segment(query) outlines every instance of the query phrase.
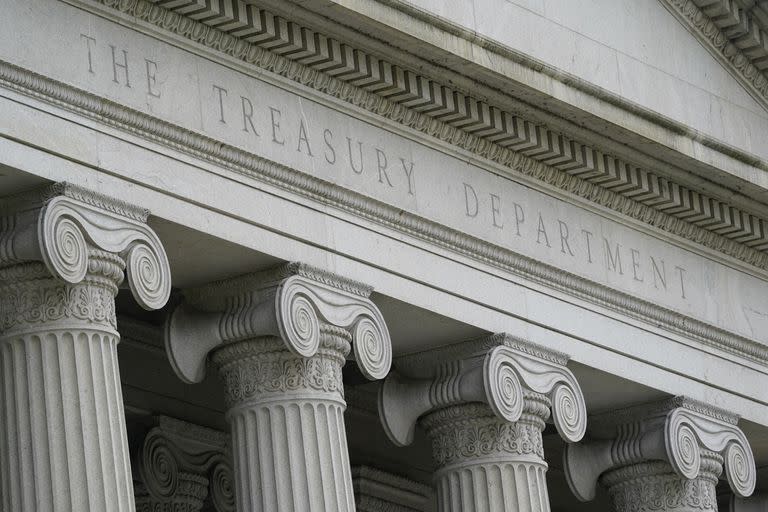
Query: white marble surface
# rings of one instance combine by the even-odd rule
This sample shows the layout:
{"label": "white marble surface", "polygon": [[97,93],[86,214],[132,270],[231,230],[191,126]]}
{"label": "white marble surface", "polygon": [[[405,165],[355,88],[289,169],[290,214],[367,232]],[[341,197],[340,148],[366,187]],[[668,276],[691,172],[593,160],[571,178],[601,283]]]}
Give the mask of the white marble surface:
{"label": "white marble surface", "polygon": [[[768,293],[768,281],[637,230],[602,215],[548,195],[494,173],[492,167],[481,168],[473,162],[414,141],[324,105],[59,2],[29,3],[13,0],[0,5],[0,20],[13,20],[14,29],[0,32],[0,58],[97,94],[272,160],[359,192],[460,231],[575,274],[762,342],[768,342],[768,314],[763,299]],[[166,180],[162,171],[146,174],[146,179],[162,188]],[[13,34],[20,30],[40,43],[31,46]],[[128,60],[128,84],[122,66]],[[363,151],[363,169],[359,163],[358,151]]]}
{"label": "white marble surface", "polygon": [[677,20],[656,0],[594,0],[575,2],[571,0],[408,0],[415,6],[566,72],[740,149],[766,159],[768,151],[765,135],[768,131],[768,114]]}

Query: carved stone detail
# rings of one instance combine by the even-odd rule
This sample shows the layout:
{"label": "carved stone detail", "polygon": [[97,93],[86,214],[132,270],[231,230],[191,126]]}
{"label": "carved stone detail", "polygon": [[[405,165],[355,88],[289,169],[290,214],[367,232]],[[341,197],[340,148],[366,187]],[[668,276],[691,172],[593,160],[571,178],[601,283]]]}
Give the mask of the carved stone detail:
{"label": "carved stone detail", "polygon": [[128,263],[128,274],[135,296],[146,307],[162,307],[170,291],[170,275],[165,254],[155,234],[143,223],[147,214],[127,205],[64,183],[26,194],[0,200],[0,432],[0,493],[3,509],[23,512],[101,510],[131,512],[135,509],[118,364],[114,299]]}
{"label": "carved stone detail", "polygon": [[431,351],[401,358],[396,361],[397,370],[386,379],[379,393],[379,411],[385,430],[395,444],[402,445],[412,443],[416,422],[420,423],[431,440],[433,455],[437,468],[435,476],[440,512],[522,510],[549,511],[542,433],[552,408],[555,423],[562,437],[568,442],[579,441],[586,430],[586,409],[580,387],[566,366],[567,356],[506,335],[495,335]]}
{"label": "carved stone detail", "polygon": [[209,496],[216,512],[235,512],[235,499],[232,490],[231,467],[225,434],[165,417],[156,417],[153,425],[146,433],[134,458],[134,478],[138,479],[135,486],[137,511],[199,512]]}
{"label": "carved stone detail", "polygon": [[[452,86],[440,83],[415,71],[395,64],[254,5],[237,8],[234,0],[207,3],[203,6],[192,0],[155,1],[137,0],[121,1],[97,0],[102,3],[167,31],[341,99],[542,181],[638,219],[764,268],[768,265],[768,221],[667,179],[657,170],[642,168],[551,129],[499,108]],[[728,46],[740,55],[728,61],[738,62],[737,68],[752,67],[747,84],[753,90],[766,90],[766,80],[733,45]],[[691,0],[664,0],[676,4],[692,4]],[[184,15],[194,6],[196,20]],[[588,91],[604,98],[606,93],[592,89]],[[608,101],[615,103],[618,98],[610,97]],[[505,50],[497,46],[496,50],[503,54]]]}
{"label": "carved stone detail", "polygon": [[83,282],[88,273],[97,273],[93,266],[103,266],[105,262],[91,259],[94,250],[113,255],[124,262],[116,263],[128,269],[127,278],[135,299],[146,309],[158,309],[166,303],[170,294],[170,270],[167,258],[159,240],[152,230],[145,224],[146,216],[140,216],[120,203],[70,184],[60,183],[51,187],[7,200],[0,210],[7,212],[0,228],[0,262],[4,266],[31,261],[42,261],[53,276],[72,284]]}
{"label": "carved stone detail", "polygon": [[545,397],[532,393],[526,393],[525,402],[525,410],[518,421],[512,423],[499,420],[488,407],[481,404],[470,404],[449,406],[429,413],[422,418],[420,423],[432,441],[433,454],[436,464],[440,467],[487,457],[491,455],[533,455],[543,460],[544,456],[544,448],[541,433],[544,427],[544,421],[549,415],[549,402]]}
{"label": "carved stone detail", "polygon": [[[663,0],[671,12],[686,25],[697,38],[717,59],[726,64],[734,76],[760,104],[768,108],[768,77],[765,73],[765,60],[768,55],[768,48],[764,42],[768,37],[768,27],[758,25],[757,16],[751,13],[752,8],[759,9],[756,5],[749,9],[736,3],[723,1],[719,9],[711,4],[720,2],[705,2],[693,0]],[[711,18],[698,7],[706,7],[716,12],[726,12],[727,16],[715,16]],[[762,61],[762,70],[755,64]]]}
{"label": "carved stone detail", "polygon": [[182,379],[193,382],[203,378],[206,362],[210,358],[225,385],[227,409],[226,417],[231,429],[238,510],[254,511],[353,512],[355,507],[343,414],[346,405],[343,396],[342,368],[352,347],[362,372],[373,378],[385,375],[391,363],[391,344],[383,317],[369,298],[371,288],[302,264],[288,264],[271,270],[217,283],[186,292],[187,301],[174,312],[166,326],[166,346],[175,369]]}
{"label": "carved stone detail", "polygon": [[524,389],[547,396],[551,402],[555,425],[563,438],[570,443],[582,439],[586,428],[586,408],[580,388],[573,375],[564,365],[568,357],[505,334],[498,334],[425,353],[400,358],[397,365],[398,371],[387,378],[380,392],[380,412],[385,430],[394,444],[407,445],[412,441],[417,419],[430,410],[451,405],[469,402],[485,402],[500,419],[510,422],[519,420],[524,408]]}
{"label": "carved stone detail", "polygon": [[716,453],[703,451],[702,456],[702,465],[700,474],[692,479],[682,478],[676,474],[670,464],[659,461],[639,463],[610,470],[600,478],[601,484],[606,487],[614,508],[617,512],[684,511],[717,511],[716,486],[722,467],[723,459]]}
{"label": "carved stone detail", "polygon": [[[228,409],[227,414],[234,446],[234,466],[239,486],[237,490],[238,510],[265,512],[276,510],[354,512],[354,500],[343,415],[345,406],[340,372],[350,348],[350,334],[342,329],[320,324],[320,347],[313,356],[306,358],[283,349],[274,351],[283,341],[269,337],[230,343],[216,350],[211,357],[226,384]],[[263,360],[269,372],[263,376],[253,374],[261,369]]]}
{"label": "carved stone detail", "polygon": [[368,298],[371,292],[369,287],[306,265],[293,263],[267,271],[216,283],[187,293],[187,302],[174,311],[167,328],[168,352],[177,374],[187,382],[199,382],[204,377],[206,358],[209,352],[220,345],[263,336],[279,337],[291,352],[304,357],[311,357],[318,351],[320,336],[320,322],[341,328],[351,333],[355,356],[362,372],[371,379],[383,378],[389,371],[392,357],[390,337],[385,322],[378,309]]}
{"label": "carved stone detail", "polygon": [[237,342],[214,351],[212,359],[218,370],[225,387],[228,404],[233,405],[260,398],[268,394],[284,394],[289,392],[318,391],[343,397],[342,368],[350,348],[342,333],[340,338],[328,336],[326,345],[319,348],[313,357],[305,358],[286,351],[281,340],[273,338],[265,338],[257,342]]}
{"label": "carved stone detail", "polygon": [[[594,498],[596,485],[599,480],[611,487],[619,485],[611,495],[621,503],[630,503],[617,510],[716,510],[714,487],[723,465],[731,488],[738,496],[749,496],[754,490],[756,478],[755,462],[748,441],[736,424],[737,418],[725,412],[682,397],[662,402],[635,407],[591,419],[595,428],[593,441],[583,444],[566,446],[564,457],[565,473],[572,491],[583,502]],[[655,501],[640,499],[649,488],[664,488],[672,494],[663,496],[667,503],[666,508],[653,508]],[[630,504],[643,501],[645,508],[635,508]],[[649,481],[646,475],[654,475]],[[628,492],[635,496],[630,500]]]}

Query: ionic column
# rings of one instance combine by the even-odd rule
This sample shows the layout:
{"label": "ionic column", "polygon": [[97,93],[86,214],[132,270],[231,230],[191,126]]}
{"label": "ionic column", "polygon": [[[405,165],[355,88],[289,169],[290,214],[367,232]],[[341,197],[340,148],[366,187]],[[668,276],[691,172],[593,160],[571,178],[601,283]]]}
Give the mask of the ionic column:
{"label": "ionic column", "polygon": [[368,297],[372,289],[355,282],[301,264],[290,264],[272,270],[217,283],[186,293],[186,300],[172,315],[166,328],[168,352],[177,374],[186,382],[197,382],[203,378],[207,358],[216,368],[226,388],[227,419],[231,430],[238,511],[244,512],[264,511],[331,512],[355,511],[355,507],[343,414],[345,407],[343,392],[342,368],[351,349],[363,374],[372,379],[382,378],[388,373],[391,362],[391,344],[383,317]]}
{"label": "ionic column", "polygon": [[738,418],[726,412],[683,397],[602,414],[590,419],[593,440],[588,443],[567,446],[564,455],[565,473],[572,491],[582,501],[593,500],[598,482],[607,488],[615,510],[621,512],[668,511],[683,512],[718,511],[715,487],[724,467],[731,488],[739,497],[749,496],[754,490],[756,475],[754,459],[747,439],[736,425]]}
{"label": "ionic column", "polygon": [[153,420],[139,442],[134,455],[134,469],[136,512],[200,512],[206,503],[210,503],[216,512],[235,512],[235,504],[232,474],[226,434],[161,415]]}
{"label": "ionic column", "polygon": [[434,477],[437,493],[438,511],[443,512],[550,511],[545,474],[548,466],[544,459],[542,433],[551,408],[554,422],[561,436],[568,442],[580,441],[586,429],[586,410],[581,390],[571,372],[565,366],[568,357],[539,346],[502,334],[397,359],[395,371],[386,379],[380,391],[379,408],[385,430],[392,441],[400,446],[412,443],[416,423],[421,424],[431,441],[437,470]]}
{"label": "ionic column", "polygon": [[136,301],[149,310],[163,307],[170,293],[170,273],[167,259],[157,237],[146,224],[147,212],[67,184],[60,184],[0,202],[0,385],[0,491],[4,510],[37,512],[96,511],[134,512],[134,500],[116,347],[120,337],[116,329],[114,298],[125,273]]}

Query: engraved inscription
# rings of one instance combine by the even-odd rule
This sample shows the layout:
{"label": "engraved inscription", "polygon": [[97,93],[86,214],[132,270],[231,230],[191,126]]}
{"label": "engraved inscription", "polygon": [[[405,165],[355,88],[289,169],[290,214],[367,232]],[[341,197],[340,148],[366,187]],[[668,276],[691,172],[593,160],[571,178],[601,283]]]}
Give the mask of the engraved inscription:
{"label": "engraved inscription", "polygon": [[[145,57],[138,58],[134,55],[129,56],[128,50],[109,42],[102,44],[94,37],[81,33],[80,37],[85,49],[85,68],[89,74],[94,75],[98,73],[109,73],[114,84],[121,85],[128,88],[132,87],[132,82],[139,73],[144,81],[146,95],[156,98],[160,98],[161,94],[158,82],[158,62]],[[135,66],[143,66],[139,71]]]}
{"label": "engraved inscription", "polygon": [[[477,222],[483,222],[498,229],[503,237],[519,237],[544,247],[560,257],[576,258],[584,265],[601,265],[605,271],[619,277],[624,277],[662,291],[674,294],[682,299],[686,298],[686,269],[646,250],[630,246],[607,236],[596,238],[594,233],[576,222],[551,216],[547,212],[537,211],[534,215],[515,200],[492,192],[484,196],[475,185],[464,182],[462,186],[465,216]],[[510,220],[504,219],[508,208]]]}
{"label": "engraved inscription", "polygon": [[[339,101],[316,90],[226,57],[212,59],[63,3],[52,3],[44,8],[18,0],[0,3],[0,20],[16,20],[18,32],[34,34],[41,44],[29,46],[14,38],[11,31],[0,32],[0,58],[9,63],[42,74],[140,113],[204,136],[237,151],[244,151],[372,200],[364,206],[368,212],[376,211],[378,202],[403,212],[405,223],[418,223],[420,233],[430,234],[436,223],[449,229],[434,232],[438,240],[451,240],[471,253],[492,254],[492,261],[510,261],[526,275],[533,275],[505,250],[732,331],[768,342],[761,302],[768,290],[765,277],[704,248],[680,242],[630,219],[623,220],[594,204],[577,203],[560,190],[552,190],[490,162],[448,146],[396,122]],[[70,30],[68,39],[51,40],[29,17],[16,14],[31,9],[54,17]],[[152,169],[148,159],[146,173],[161,183],[166,169]],[[326,198],[331,205],[338,201],[332,194]],[[344,205],[357,197],[344,197]]]}

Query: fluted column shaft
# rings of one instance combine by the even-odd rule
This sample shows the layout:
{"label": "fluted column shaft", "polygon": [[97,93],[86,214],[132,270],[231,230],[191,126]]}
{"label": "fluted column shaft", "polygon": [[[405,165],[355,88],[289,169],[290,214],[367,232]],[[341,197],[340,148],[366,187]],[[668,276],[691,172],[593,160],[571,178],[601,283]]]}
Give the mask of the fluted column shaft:
{"label": "fluted column shaft", "polygon": [[354,512],[355,506],[343,414],[346,406],[343,397],[342,368],[350,348],[351,335],[346,330],[325,325],[321,329],[320,347],[312,357],[304,357],[289,351],[282,340],[274,337],[261,337],[224,345],[213,352],[212,358],[225,385],[228,406],[227,419],[231,430],[234,459],[237,510],[243,512]]}
{"label": "fluted column shaft", "polygon": [[134,512],[134,501],[116,347],[119,339],[115,326],[114,297],[125,266],[121,259],[108,253],[91,251],[88,275],[78,284],[69,284],[52,277],[41,263],[24,263],[3,268],[0,272],[0,377],[0,423],[0,467],[3,511],[99,511]]}
{"label": "fluted column shaft", "polygon": [[550,510],[546,480],[547,465],[544,459],[542,432],[545,420],[549,415],[549,400],[543,395],[526,392],[525,406],[520,419],[513,423],[502,420],[485,404],[475,403],[448,407],[431,412],[419,420],[432,442],[433,454],[437,467],[434,477],[437,493],[438,511],[443,512],[477,512],[508,511],[545,512]]}
{"label": "fluted column shaft", "polygon": [[167,258],[157,235],[146,225],[147,211],[64,182],[10,197],[0,198],[0,495],[4,512],[134,512],[135,508],[116,346],[119,340],[116,325],[114,298],[125,276],[134,298],[145,309],[162,308],[170,295],[170,272]]}

